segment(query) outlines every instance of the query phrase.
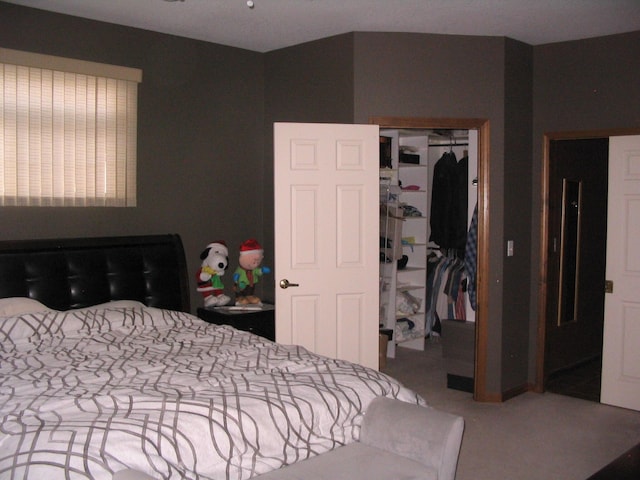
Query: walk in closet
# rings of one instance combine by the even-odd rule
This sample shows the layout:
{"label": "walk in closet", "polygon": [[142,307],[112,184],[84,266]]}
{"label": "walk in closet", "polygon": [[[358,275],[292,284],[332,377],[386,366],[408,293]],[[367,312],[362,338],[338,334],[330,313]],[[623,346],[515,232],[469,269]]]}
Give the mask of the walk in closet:
{"label": "walk in closet", "polygon": [[[477,201],[477,152],[478,138],[476,130],[398,129],[381,128],[380,134],[380,328],[392,339],[387,346],[387,355],[394,358],[397,346],[423,350],[430,339],[437,340],[442,336],[442,321],[455,319],[460,325],[476,321],[472,295],[475,278],[470,279],[469,259],[465,260],[470,238],[469,231]],[[473,342],[469,352],[473,359]]]}

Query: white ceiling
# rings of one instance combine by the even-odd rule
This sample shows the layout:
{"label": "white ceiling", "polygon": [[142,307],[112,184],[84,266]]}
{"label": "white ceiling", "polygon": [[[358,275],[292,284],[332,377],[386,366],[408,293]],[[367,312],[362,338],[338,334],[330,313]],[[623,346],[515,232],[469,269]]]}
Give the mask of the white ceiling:
{"label": "white ceiling", "polygon": [[182,36],[261,52],[265,52],[329,36],[355,31],[411,32],[466,35],[505,36],[533,45],[579,39],[640,30],[640,0],[253,0],[254,8],[249,8],[245,0],[6,0],[13,3],[113,23]]}

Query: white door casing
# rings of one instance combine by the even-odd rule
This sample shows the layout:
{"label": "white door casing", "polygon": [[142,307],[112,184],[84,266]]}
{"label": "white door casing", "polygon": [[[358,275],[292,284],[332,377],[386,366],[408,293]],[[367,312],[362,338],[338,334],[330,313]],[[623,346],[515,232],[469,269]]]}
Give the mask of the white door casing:
{"label": "white door casing", "polygon": [[[274,172],[276,316],[276,340],[280,343],[301,345],[318,354],[347,360],[378,369],[378,307],[379,177],[379,129],[377,125],[310,124],[274,123]],[[279,285],[283,280],[297,285],[283,288]]]}
{"label": "white door casing", "polygon": [[609,150],[609,169],[606,279],[613,282],[613,292],[605,294],[605,313],[603,339],[603,358],[601,392],[601,402],[640,411],[640,248],[637,243],[640,236],[640,136],[610,137]]}

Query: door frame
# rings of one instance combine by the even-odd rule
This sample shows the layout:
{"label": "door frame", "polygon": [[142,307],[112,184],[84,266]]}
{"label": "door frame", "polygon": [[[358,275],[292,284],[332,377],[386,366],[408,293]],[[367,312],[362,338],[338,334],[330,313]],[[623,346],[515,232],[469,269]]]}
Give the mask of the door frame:
{"label": "door frame", "polygon": [[485,279],[489,278],[489,240],[490,224],[489,220],[490,154],[490,123],[488,119],[476,118],[437,118],[382,116],[374,116],[369,119],[370,123],[378,125],[382,128],[403,129],[453,129],[478,130],[478,246],[477,269],[477,302],[475,340],[474,384],[474,400],[482,402],[496,402],[495,394],[488,393],[486,385],[487,367],[488,317],[487,313],[489,293],[488,284]]}
{"label": "door frame", "polygon": [[541,182],[541,208],[540,231],[540,258],[539,271],[537,347],[536,352],[536,371],[534,391],[540,393],[544,392],[545,373],[544,369],[546,330],[546,320],[548,277],[549,272],[548,265],[548,255],[549,209],[550,142],[554,140],[577,140],[595,138],[605,138],[626,135],[640,135],[640,128],[619,128],[617,129],[589,130],[585,131],[570,131],[548,132],[543,135],[543,156]]}

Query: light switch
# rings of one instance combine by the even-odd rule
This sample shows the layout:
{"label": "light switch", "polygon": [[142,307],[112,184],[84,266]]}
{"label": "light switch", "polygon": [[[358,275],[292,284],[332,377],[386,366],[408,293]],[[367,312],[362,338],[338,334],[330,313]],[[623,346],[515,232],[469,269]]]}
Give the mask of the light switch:
{"label": "light switch", "polygon": [[508,240],[507,243],[507,256],[510,257],[514,255],[514,241],[512,240]]}

